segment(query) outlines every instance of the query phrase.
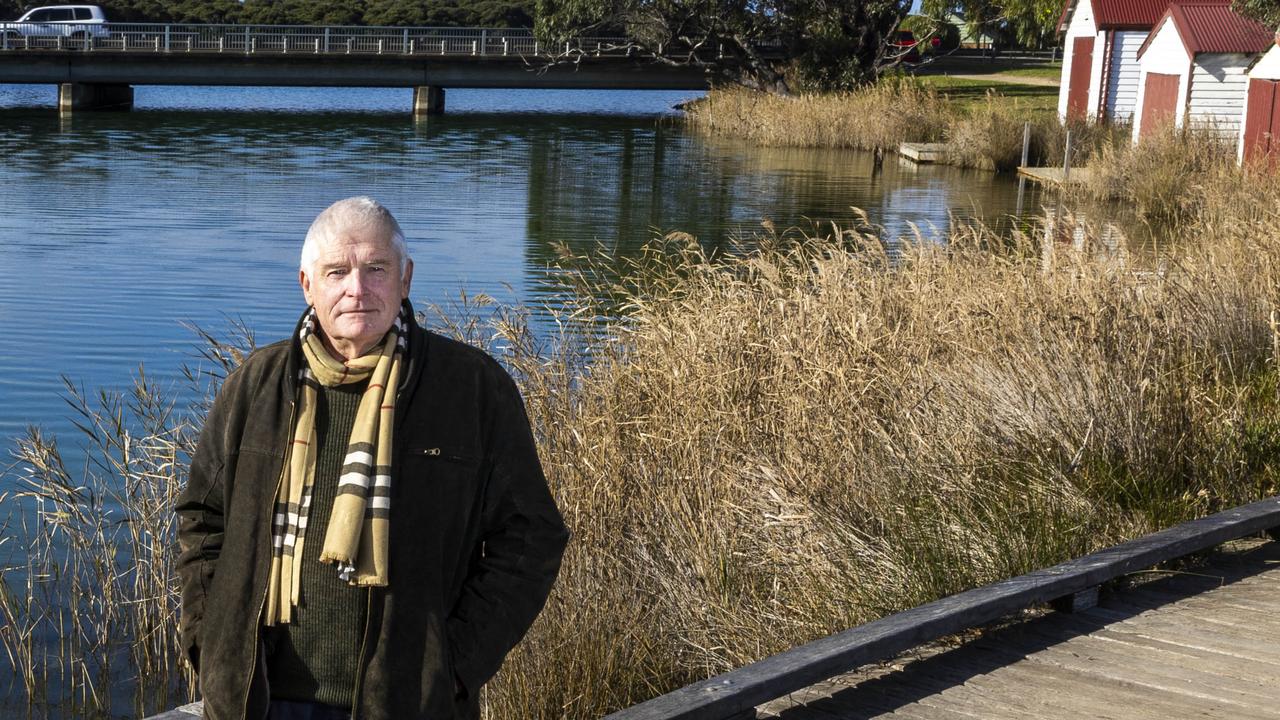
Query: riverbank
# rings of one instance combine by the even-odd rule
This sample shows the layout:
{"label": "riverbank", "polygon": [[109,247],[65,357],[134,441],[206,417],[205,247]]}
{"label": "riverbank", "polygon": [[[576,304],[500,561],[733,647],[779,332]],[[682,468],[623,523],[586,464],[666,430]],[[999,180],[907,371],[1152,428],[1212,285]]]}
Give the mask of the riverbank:
{"label": "riverbank", "polygon": [[[567,334],[540,347],[519,308],[505,309],[491,323],[469,324],[467,309],[453,308],[431,324],[500,351],[522,388],[549,480],[574,535],[559,582],[541,619],[483,695],[489,717],[587,719],[790,646],[975,585],[1040,567],[1167,525],[1276,492],[1280,436],[1280,337],[1273,314],[1280,301],[1280,217],[1274,208],[1275,180],[1253,180],[1206,190],[1178,221],[1179,244],[1148,264],[1087,238],[1077,249],[1018,236],[1010,241],[980,227],[957,228],[945,246],[930,241],[887,249],[869,227],[847,227],[835,239],[768,233],[747,253],[709,257],[690,236],[674,234],[633,261],[566,256],[559,263],[565,287],[578,288],[576,303],[558,312]],[[192,430],[145,384],[130,403],[80,412],[104,463],[87,477],[61,466],[51,439],[32,436],[21,447],[16,470],[50,531],[73,552],[60,561],[33,544],[30,568],[53,579],[35,587],[91,598],[74,627],[95,627],[73,651],[88,654],[85,676],[92,679],[92,653],[130,648],[143,677],[174,693],[185,681],[172,642],[172,494],[184,477]],[[0,636],[9,648],[46,608],[23,593],[8,573],[0,607],[12,619]],[[244,343],[208,339],[215,367],[232,367]],[[578,317],[617,317],[604,332],[578,326]]]}
{"label": "riverbank", "polygon": [[[744,139],[767,146],[845,148],[896,152],[903,143],[947,143],[949,164],[1001,171],[1012,170],[1021,160],[1024,125],[1031,124],[1029,160],[1032,164],[1061,164],[1067,131],[1044,98],[1057,93],[1050,87],[1006,85],[1003,90],[1022,87],[1033,91],[1030,96],[1005,95],[989,82],[960,80],[939,76],[923,78],[890,78],[871,87],[850,92],[785,97],[739,89],[713,90],[703,99],[685,107],[685,123],[702,135]],[[1112,128],[1083,124],[1073,127],[1073,160],[1081,161],[1119,140]]]}

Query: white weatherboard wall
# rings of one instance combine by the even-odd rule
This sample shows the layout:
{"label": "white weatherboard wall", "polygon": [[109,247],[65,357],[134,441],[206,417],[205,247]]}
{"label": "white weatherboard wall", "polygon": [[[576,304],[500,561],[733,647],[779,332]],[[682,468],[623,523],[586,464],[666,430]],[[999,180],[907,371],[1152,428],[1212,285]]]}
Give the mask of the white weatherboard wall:
{"label": "white weatherboard wall", "polygon": [[1216,128],[1226,137],[1236,136],[1241,129],[1248,82],[1247,70],[1255,55],[1239,53],[1202,53],[1196,57],[1193,67],[1187,121],[1194,126],[1211,126]]}
{"label": "white weatherboard wall", "polygon": [[1145,31],[1117,31],[1113,37],[1111,68],[1108,81],[1106,116],[1115,121],[1130,121],[1136,106],[1140,70],[1137,52],[1149,33]]}
{"label": "white weatherboard wall", "polygon": [[1155,34],[1140,59],[1140,69],[1138,81],[1137,100],[1133,116],[1134,124],[1132,140],[1135,145],[1139,139],[1147,74],[1152,73],[1176,75],[1180,78],[1174,121],[1176,126],[1181,126],[1184,120],[1187,90],[1189,82],[1191,58],[1174,22],[1167,19],[1154,30]]}
{"label": "white weatherboard wall", "polygon": [[1253,67],[1249,70],[1248,75],[1251,78],[1255,78],[1273,80],[1280,80],[1280,45],[1273,45]]}
{"label": "white weatherboard wall", "polygon": [[1101,78],[1105,53],[1106,33],[1097,31],[1091,0],[1078,0],[1072,12],[1064,38],[1064,54],[1058,106],[1059,118],[1065,120],[1073,58],[1072,53],[1075,37],[1094,37],[1094,42],[1087,113],[1091,115],[1098,106],[1101,87]]}

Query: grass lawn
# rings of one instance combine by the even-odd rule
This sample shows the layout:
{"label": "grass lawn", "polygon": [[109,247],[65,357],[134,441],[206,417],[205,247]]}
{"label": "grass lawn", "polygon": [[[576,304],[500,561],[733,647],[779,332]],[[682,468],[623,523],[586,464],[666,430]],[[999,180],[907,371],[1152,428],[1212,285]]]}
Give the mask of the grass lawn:
{"label": "grass lawn", "polygon": [[1002,71],[1001,74],[1025,77],[1038,78],[1050,80],[1060,80],[1062,71],[1061,61],[1056,63],[1047,63],[1043,65],[1011,68]]}
{"label": "grass lawn", "polygon": [[964,107],[969,107],[985,101],[988,93],[992,92],[1007,101],[1030,112],[1056,112],[1059,91],[1057,87],[1044,85],[1023,84],[981,79],[956,77],[944,75],[920,76],[920,81]]}

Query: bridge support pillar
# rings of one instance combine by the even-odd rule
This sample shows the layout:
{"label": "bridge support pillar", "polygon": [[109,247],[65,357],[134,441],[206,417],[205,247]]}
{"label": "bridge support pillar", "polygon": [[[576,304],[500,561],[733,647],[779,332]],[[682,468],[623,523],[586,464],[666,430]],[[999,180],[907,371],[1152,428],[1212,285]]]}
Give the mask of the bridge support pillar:
{"label": "bridge support pillar", "polygon": [[133,104],[134,92],[132,86],[125,84],[62,83],[59,87],[59,111],[64,112],[87,110],[120,109],[130,109]]}
{"label": "bridge support pillar", "polygon": [[418,86],[414,88],[413,110],[415,115],[440,115],[444,113],[445,105],[445,91],[443,87],[429,86]]}

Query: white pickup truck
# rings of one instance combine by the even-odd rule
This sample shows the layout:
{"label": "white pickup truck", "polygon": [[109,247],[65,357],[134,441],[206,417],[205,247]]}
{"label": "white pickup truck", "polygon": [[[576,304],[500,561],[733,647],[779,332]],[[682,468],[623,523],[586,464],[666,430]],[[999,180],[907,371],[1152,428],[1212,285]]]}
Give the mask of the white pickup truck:
{"label": "white pickup truck", "polygon": [[101,7],[94,5],[59,5],[33,8],[16,21],[0,23],[0,29],[5,47],[11,48],[22,43],[24,38],[49,38],[66,37],[74,40],[87,41],[92,38],[103,38],[109,36],[109,31],[105,26],[106,18]]}

